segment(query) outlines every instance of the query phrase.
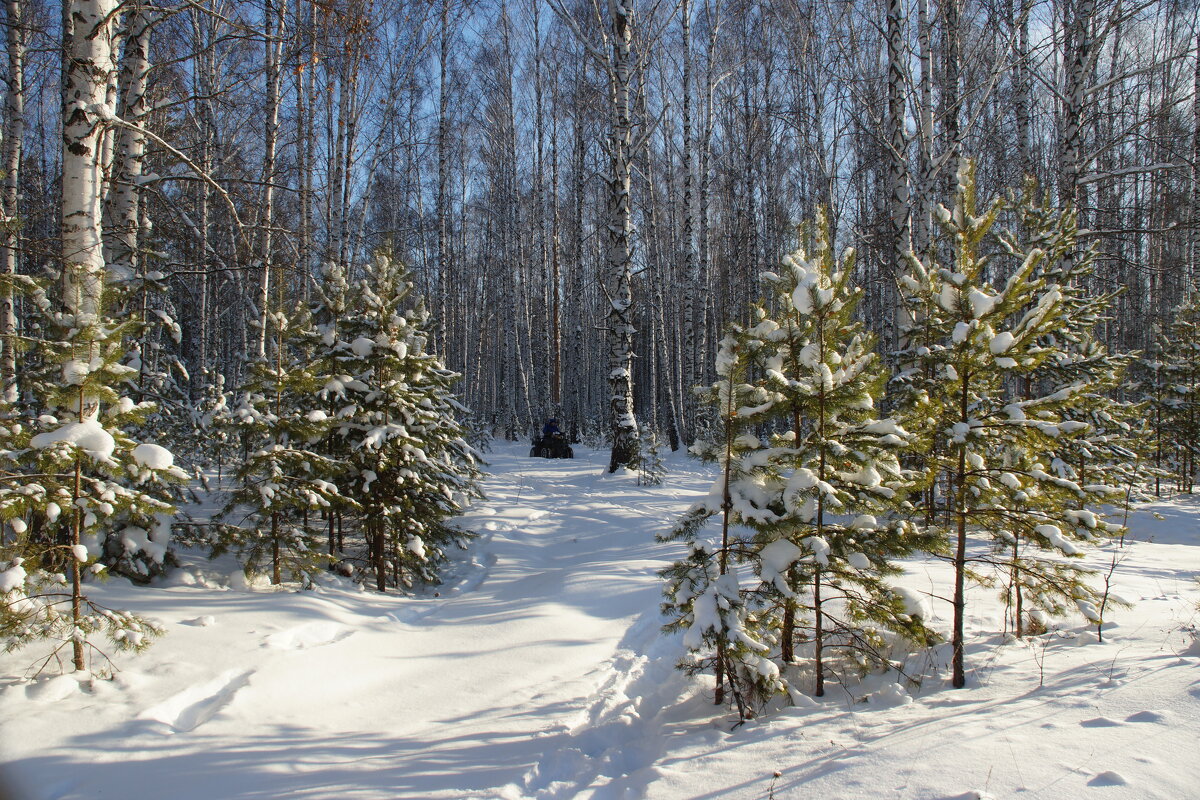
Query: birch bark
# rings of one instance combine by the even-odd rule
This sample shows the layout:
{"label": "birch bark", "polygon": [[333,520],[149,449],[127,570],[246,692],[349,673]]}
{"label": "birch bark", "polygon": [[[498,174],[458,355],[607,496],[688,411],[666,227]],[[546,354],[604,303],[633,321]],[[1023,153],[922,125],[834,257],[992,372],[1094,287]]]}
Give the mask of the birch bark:
{"label": "birch bark", "polygon": [[62,247],[62,300],[65,312],[75,317],[76,326],[81,327],[95,322],[101,310],[105,262],[102,241],[102,213],[103,177],[100,151],[104,134],[114,113],[107,90],[114,70],[112,47],[116,24],[117,0],[64,0],[64,33],[65,73],[63,82],[62,135],[62,219],[60,228]]}
{"label": "birch bark", "polygon": [[0,159],[4,173],[0,199],[0,214],[4,221],[0,234],[0,270],[10,278],[0,293],[0,389],[4,402],[13,403],[18,399],[18,385],[16,373],[16,339],[17,325],[12,279],[17,274],[19,246],[18,219],[19,187],[24,145],[25,55],[26,45],[25,24],[26,0],[9,0],[5,4],[7,31],[7,63],[3,141]]}
{"label": "birch bark", "polygon": [[121,126],[116,132],[112,185],[107,197],[109,230],[108,245],[108,266],[115,280],[131,280],[139,270],[139,237],[143,168],[146,146],[144,127],[149,110],[146,94],[150,64],[151,13],[142,2],[132,2],[128,7],[124,46],[119,79],[120,117],[132,127]]}
{"label": "birch bark", "polygon": [[609,280],[609,308],[606,316],[608,343],[609,420],[612,439],[609,473],[623,466],[632,466],[637,456],[638,427],[634,412],[632,372],[634,327],[633,322],[631,215],[631,155],[633,147],[632,94],[632,73],[635,59],[632,51],[633,0],[608,0],[611,20],[610,127],[608,143],[610,166],[608,193],[607,261]]}

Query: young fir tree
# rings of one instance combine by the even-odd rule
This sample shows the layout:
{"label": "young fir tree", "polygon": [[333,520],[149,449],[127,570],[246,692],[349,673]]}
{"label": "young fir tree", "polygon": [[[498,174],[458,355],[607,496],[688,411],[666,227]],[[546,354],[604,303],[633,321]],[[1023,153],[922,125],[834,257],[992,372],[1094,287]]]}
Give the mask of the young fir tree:
{"label": "young fir tree", "polygon": [[[478,495],[478,456],[466,441],[467,431],[460,420],[468,415],[452,392],[459,375],[447,370],[435,355],[427,351],[430,321],[422,302],[412,294],[412,284],[403,265],[385,251],[375,255],[360,279],[350,284],[338,266],[327,269],[318,310],[322,370],[329,375],[318,396],[338,411],[326,446],[341,467],[336,479],[342,498],[359,511],[368,547],[368,563],[377,588],[437,582],[449,547],[464,545],[468,535],[447,523]],[[348,298],[353,298],[354,313],[347,315]]]}
{"label": "young fir tree", "polygon": [[[953,686],[965,686],[964,646],[967,579],[989,581],[976,564],[1003,565],[1024,594],[1048,613],[1064,613],[1071,604],[1093,619],[1095,592],[1085,581],[1086,571],[1073,562],[1082,545],[1118,529],[1088,508],[1117,497],[1116,487],[1073,481],[1049,456],[1069,438],[1087,435],[1088,423],[1070,419],[1072,404],[1095,387],[1084,377],[1062,387],[1039,379],[1038,371],[1061,349],[1051,337],[1055,331],[1080,329],[1070,316],[1074,307],[1061,286],[1049,281],[1041,263],[1055,253],[1002,236],[1000,242],[1007,256],[1017,262],[1002,286],[994,287],[985,280],[989,257],[983,250],[1003,205],[996,199],[980,214],[976,212],[973,168],[967,161],[961,171],[953,210],[939,209],[939,220],[950,242],[951,265],[923,265],[914,258],[904,285],[917,322],[906,334],[911,348],[900,355],[908,366],[902,378],[923,404],[911,418],[910,429],[926,426],[929,478],[947,477],[944,515],[936,515],[931,529],[946,538],[954,568],[952,652]],[[988,555],[967,557],[968,536],[980,533],[1011,553],[1002,562]],[[1012,386],[1023,385],[1021,396],[1013,396]]]}
{"label": "young fir tree", "polygon": [[220,516],[223,521],[214,543],[214,554],[231,548],[238,551],[248,575],[269,571],[271,583],[279,585],[288,577],[308,586],[329,560],[323,553],[314,515],[340,500],[335,480],[342,465],[318,449],[318,443],[327,436],[334,423],[316,405],[315,396],[326,385],[326,377],[317,371],[313,353],[315,335],[307,309],[299,308],[292,313],[272,312],[265,316],[273,349],[249,365],[247,381],[239,389],[240,399],[231,416],[234,435],[247,449],[247,455],[233,473],[237,484]]}
{"label": "young fir tree", "polygon": [[132,371],[122,364],[135,322],[118,323],[86,310],[52,311],[49,300],[39,290],[34,305],[46,318],[40,329],[59,337],[37,342],[39,371],[26,374],[25,391],[33,400],[26,415],[6,405],[0,437],[0,516],[14,536],[4,542],[5,567],[0,574],[0,632],[9,650],[43,639],[55,642],[50,659],[69,646],[74,669],[86,670],[88,649],[103,654],[93,641],[102,632],[117,649],[142,649],[160,632],[153,624],[130,613],[103,607],[85,592],[84,578],[107,568],[142,582],[161,572],[168,558],[170,541],[171,485],[186,479],[169,450],[155,443],[134,441],[126,432],[155,410],[153,404],[136,402],[124,394]]}

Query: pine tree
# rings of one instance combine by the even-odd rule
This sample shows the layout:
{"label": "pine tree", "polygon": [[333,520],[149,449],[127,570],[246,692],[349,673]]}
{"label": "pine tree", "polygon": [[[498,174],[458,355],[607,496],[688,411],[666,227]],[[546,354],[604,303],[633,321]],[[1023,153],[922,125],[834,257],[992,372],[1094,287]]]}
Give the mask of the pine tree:
{"label": "pine tree", "polygon": [[[329,378],[318,392],[320,398],[338,411],[326,446],[341,467],[336,478],[341,497],[359,514],[367,544],[368,562],[378,590],[420,582],[437,583],[448,548],[465,544],[468,536],[447,522],[478,495],[478,456],[466,440],[468,432],[461,421],[468,413],[452,393],[458,377],[426,349],[431,338],[429,314],[416,296],[406,269],[387,252],[379,252],[365,268],[362,277],[351,284],[338,266],[327,269],[317,313],[322,368]],[[343,313],[349,298],[353,298],[355,313]]]}
{"label": "pine tree", "polygon": [[1175,309],[1172,321],[1160,345],[1164,366],[1164,380],[1162,407],[1166,430],[1169,434],[1178,490],[1190,493],[1194,487],[1200,450],[1200,301],[1194,299]]}
{"label": "pine tree", "polygon": [[639,433],[639,453],[637,461],[638,481],[639,486],[657,486],[662,484],[666,472],[666,468],[661,455],[661,445],[657,433],[648,426],[644,426]]}
{"label": "pine tree", "polygon": [[[900,356],[910,367],[902,374],[913,403],[908,426],[925,434],[929,466],[927,480],[946,475],[945,516],[933,514],[931,529],[945,539],[954,567],[952,652],[953,686],[965,686],[965,581],[990,581],[976,566],[981,559],[967,557],[968,536],[979,532],[1009,556],[987,561],[1008,571],[1011,584],[1022,589],[1017,598],[1030,599],[1048,613],[1060,614],[1073,606],[1093,620],[1095,594],[1084,579],[1087,571],[1071,562],[1083,545],[1120,529],[1089,509],[1120,494],[1114,486],[1076,482],[1061,461],[1047,456],[1089,431],[1088,423],[1070,418],[1073,403],[1098,387],[1085,373],[1064,386],[1040,372],[1065,349],[1052,336],[1057,331],[1083,331],[1088,325],[1071,317],[1081,308],[1061,286],[1051,282],[1043,262],[1074,246],[1073,222],[1061,221],[1034,242],[1052,247],[1022,244],[1017,233],[1000,237],[1001,252],[1016,264],[1002,286],[994,287],[986,280],[991,255],[984,250],[1004,205],[997,199],[977,214],[973,166],[967,161],[961,171],[953,209],[938,208],[953,259],[949,268],[914,260],[905,284],[917,320],[907,336],[911,348]],[[1011,387],[1020,384],[1023,393],[1014,397]]]}
{"label": "pine tree", "polygon": [[193,442],[198,445],[197,460],[209,467],[215,461],[219,482],[223,476],[224,467],[230,455],[232,424],[232,411],[229,405],[230,396],[225,387],[225,377],[220,373],[212,373],[206,370],[201,377],[202,381],[200,397],[191,416]]}
{"label": "pine tree", "polygon": [[834,256],[827,219],[822,210],[811,232],[811,256],[803,246],[785,260],[780,275],[766,275],[767,299],[756,310],[761,322],[750,332],[762,337],[763,385],[774,401],[761,411],[779,433],[772,437],[763,460],[768,484],[780,487],[773,520],[764,516],[749,523],[767,543],[763,554],[764,583],[773,584],[783,596],[782,657],[785,663],[793,661],[799,597],[807,592],[811,615],[815,695],[823,696],[827,645],[849,652],[861,665],[886,663],[883,630],[920,642],[930,638],[919,619],[912,618],[884,579],[899,572],[894,560],[912,553],[919,544],[916,528],[892,515],[908,486],[897,456],[909,443],[909,434],[893,418],[879,418],[876,410],[886,383],[885,367],[875,355],[874,340],[853,317],[862,290],[850,287],[854,253],[849,250],[839,262]]}
{"label": "pine tree", "polygon": [[1150,344],[1136,361],[1131,371],[1134,378],[1131,387],[1146,409],[1145,423],[1148,435],[1145,443],[1150,461],[1150,472],[1154,485],[1153,492],[1155,497],[1161,496],[1162,478],[1170,475],[1168,467],[1172,460],[1173,450],[1169,428],[1173,410],[1168,384],[1169,370],[1166,359],[1168,347],[1160,327],[1156,324],[1152,330]]}
{"label": "pine tree", "polygon": [[[734,326],[722,344],[717,373],[724,377],[706,395],[723,420],[724,441],[702,445],[697,452],[723,465],[723,476],[707,498],[686,514],[669,537],[690,542],[692,554],[665,571],[669,629],[688,628],[685,642],[694,655],[693,670],[713,665],[719,679],[725,670],[741,712],[789,686],[772,657],[775,646],[785,666],[794,662],[796,641],[812,641],[816,695],[823,695],[828,646],[858,666],[886,664],[886,631],[923,642],[930,637],[919,619],[911,617],[884,579],[899,572],[893,560],[919,547],[918,532],[908,523],[888,518],[906,487],[897,456],[910,437],[894,419],[879,419],[874,411],[885,384],[884,372],[873,351],[873,340],[852,317],[860,293],[849,286],[853,254],[836,264],[829,242],[829,229],[822,215],[816,226],[811,258],[802,248],[785,260],[781,274],[764,274],[767,298],[752,307],[752,327]],[[719,514],[723,525],[720,544],[701,539],[703,523]],[[737,578],[744,569],[753,573],[754,581]]]}
{"label": "pine tree", "polygon": [[[692,454],[721,466],[721,476],[706,496],[679,519],[671,531],[659,538],[664,541],[684,541],[689,547],[688,555],[660,572],[665,581],[663,614],[669,618],[664,631],[682,630],[690,658],[679,665],[690,674],[711,670],[716,680],[715,702],[722,706],[726,700],[726,685],[742,719],[750,718],[757,703],[788,688],[778,666],[770,658],[771,647],[758,623],[766,601],[758,592],[743,588],[740,578],[743,567],[752,563],[756,548],[750,530],[742,527],[743,521],[759,513],[753,475],[761,442],[747,431],[754,420],[753,409],[768,400],[765,390],[745,382],[753,359],[746,350],[744,329],[734,324],[719,345],[716,361],[717,382],[700,394],[701,399],[715,407],[719,422],[715,426],[720,438],[698,441],[691,449]],[[720,521],[719,537],[705,531],[706,525],[716,516]]]}
{"label": "pine tree", "polygon": [[1118,396],[1135,355],[1109,352],[1097,339],[1095,332],[1124,288],[1098,293],[1091,291],[1097,255],[1095,247],[1078,250],[1077,214],[1058,210],[1047,193],[1039,201],[1035,184],[1030,180],[1021,196],[1012,196],[1008,205],[1016,216],[1015,230],[1000,235],[1007,251],[1023,262],[1034,248],[1045,252],[1035,276],[1061,293],[1061,326],[1047,333],[1039,344],[1048,354],[1035,373],[1024,380],[1035,381],[1047,392],[1083,383],[1087,389],[1073,394],[1071,403],[1063,408],[1063,420],[1072,428],[1084,423],[1086,435],[1061,437],[1053,453],[1057,469],[1079,483],[1133,487],[1141,481],[1141,464],[1151,454],[1147,446],[1149,430],[1145,423],[1147,409],[1142,403],[1123,400]]}

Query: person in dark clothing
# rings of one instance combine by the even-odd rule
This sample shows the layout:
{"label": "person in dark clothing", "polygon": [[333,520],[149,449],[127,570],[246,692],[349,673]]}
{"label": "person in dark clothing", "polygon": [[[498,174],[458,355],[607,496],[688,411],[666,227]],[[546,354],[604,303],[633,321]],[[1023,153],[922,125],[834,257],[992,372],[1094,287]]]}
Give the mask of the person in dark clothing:
{"label": "person in dark clothing", "polygon": [[543,427],[542,432],[543,437],[548,437],[562,433],[561,432],[555,419],[549,419]]}

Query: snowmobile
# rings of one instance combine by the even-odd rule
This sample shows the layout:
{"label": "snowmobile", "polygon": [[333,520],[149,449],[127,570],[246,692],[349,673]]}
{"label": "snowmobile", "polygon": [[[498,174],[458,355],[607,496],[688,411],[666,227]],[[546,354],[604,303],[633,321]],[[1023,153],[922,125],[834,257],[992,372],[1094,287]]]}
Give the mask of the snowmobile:
{"label": "snowmobile", "polygon": [[574,455],[567,439],[562,433],[557,432],[548,434],[544,434],[534,440],[529,454],[530,456],[550,459],[555,458],[569,458],[573,459]]}

